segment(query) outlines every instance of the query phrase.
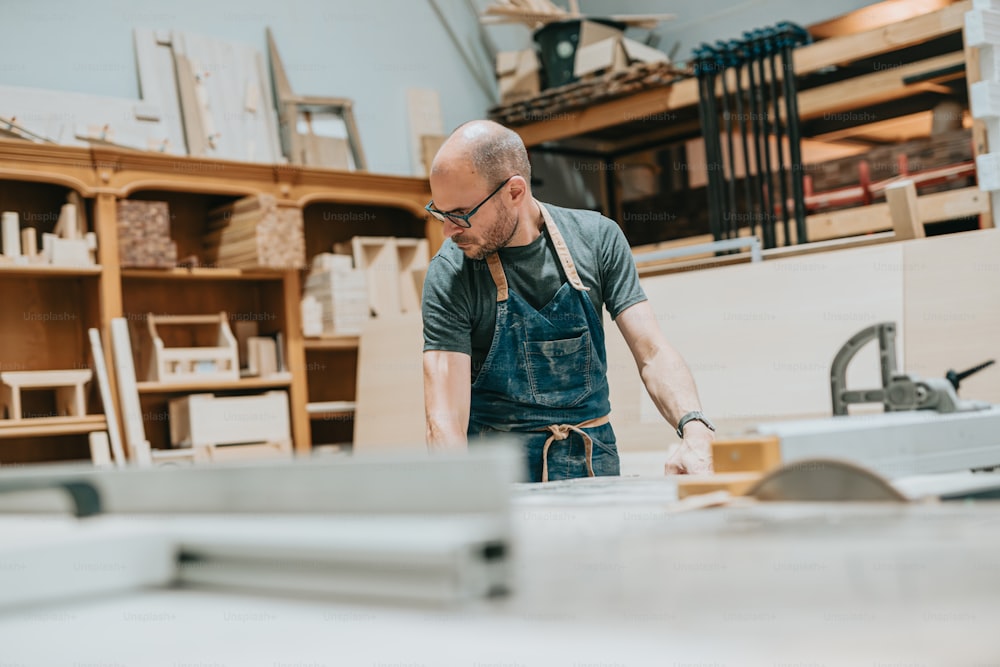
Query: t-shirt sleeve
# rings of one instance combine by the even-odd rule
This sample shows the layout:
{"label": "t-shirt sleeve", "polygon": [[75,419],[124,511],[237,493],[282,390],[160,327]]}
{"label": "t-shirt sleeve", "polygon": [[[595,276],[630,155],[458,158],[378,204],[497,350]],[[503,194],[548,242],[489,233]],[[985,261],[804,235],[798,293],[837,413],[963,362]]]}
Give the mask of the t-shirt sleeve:
{"label": "t-shirt sleeve", "polygon": [[468,282],[462,279],[461,268],[451,263],[449,259],[438,255],[431,260],[424,282],[421,309],[423,322],[424,344],[423,350],[454,351],[471,355],[472,350],[471,341],[472,323],[470,289]]}
{"label": "t-shirt sleeve", "polygon": [[602,254],[603,288],[605,305],[612,319],[631,306],[648,299],[641,286],[630,246],[620,227],[610,219],[604,219],[608,224],[602,225],[605,231],[604,238],[599,250]]}

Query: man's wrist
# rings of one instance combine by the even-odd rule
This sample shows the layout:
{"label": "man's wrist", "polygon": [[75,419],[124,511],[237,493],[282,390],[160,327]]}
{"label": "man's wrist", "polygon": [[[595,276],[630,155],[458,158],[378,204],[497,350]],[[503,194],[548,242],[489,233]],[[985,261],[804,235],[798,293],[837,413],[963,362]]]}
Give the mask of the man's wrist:
{"label": "man's wrist", "polygon": [[715,425],[699,410],[694,410],[686,413],[679,419],[676,431],[677,435],[682,439],[684,438],[685,429],[690,425],[694,425],[699,424],[706,429],[713,432],[715,431]]}

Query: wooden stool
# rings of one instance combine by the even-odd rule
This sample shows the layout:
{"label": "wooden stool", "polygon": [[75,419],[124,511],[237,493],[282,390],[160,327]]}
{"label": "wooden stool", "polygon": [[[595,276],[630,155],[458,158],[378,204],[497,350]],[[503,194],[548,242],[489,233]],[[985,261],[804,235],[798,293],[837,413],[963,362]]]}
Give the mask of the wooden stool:
{"label": "wooden stool", "polygon": [[54,389],[56,396],[56,408],[59,416],[86,416],[86,401],[84,385],[92,379],[92,371],[88,369],[72,370],[4,372],[0,373],[0,402],[9,420],[23,420],[21,401],[21,389]]}

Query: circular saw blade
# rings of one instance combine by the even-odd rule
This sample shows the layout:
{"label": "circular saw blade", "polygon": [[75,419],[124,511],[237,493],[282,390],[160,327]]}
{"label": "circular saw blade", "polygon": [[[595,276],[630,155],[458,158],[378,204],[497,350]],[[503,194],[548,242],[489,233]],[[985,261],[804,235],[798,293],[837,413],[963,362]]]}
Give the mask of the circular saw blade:
{"label": "circular saw blade", "polygon": [[878,501],[907,502],[907,498],[891,485],[888,481],[872,471],[850,462],[841,460],[816,458],[797,461],[775,469],[766,475],[747,491],[746,495],[764,501],[852,501],[865,502]]}

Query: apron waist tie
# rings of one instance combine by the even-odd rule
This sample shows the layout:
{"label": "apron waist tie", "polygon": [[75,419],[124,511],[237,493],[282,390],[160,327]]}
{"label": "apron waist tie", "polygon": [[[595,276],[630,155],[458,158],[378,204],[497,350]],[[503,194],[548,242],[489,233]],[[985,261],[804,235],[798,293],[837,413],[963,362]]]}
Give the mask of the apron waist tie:
{"label": "apron waist tie", "polygon": [[584,441],[585,451],[585,460],[588,477],[595,477],[592,466],[592,457],[593,443],[592,438],[581,429],[603,425],[609,422],[609,414],[604,416],[584,421],[575,425],[565,424],[553,424],[538,430],[552,432],[543,445],[542,456],[542,482],[548,482],[548,470],[547,461],[549,448],[554,441],[566,440],[572,431],[581,435]]}

